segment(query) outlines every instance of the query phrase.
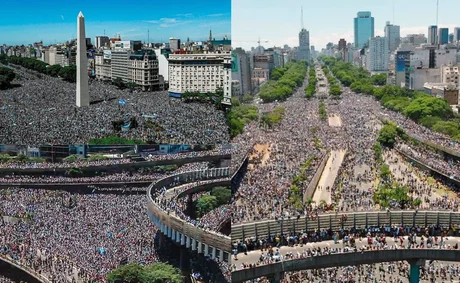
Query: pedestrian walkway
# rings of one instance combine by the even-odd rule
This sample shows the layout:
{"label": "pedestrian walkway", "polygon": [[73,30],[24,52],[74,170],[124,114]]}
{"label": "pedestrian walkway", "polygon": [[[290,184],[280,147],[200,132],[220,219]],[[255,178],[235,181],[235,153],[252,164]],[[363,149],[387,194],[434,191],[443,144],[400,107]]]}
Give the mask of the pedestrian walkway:
{"label": "pedestrian walkway", "polygon": [[325,166],[319,181],[314,193],[313,198],[314,203],[318,206],[323,199],[327,204],[331,204],[332,200],[330,188],[334,187],[333,186],[339,170],[344,159],[346,151],[344,150],[333,150],[330,155]]}

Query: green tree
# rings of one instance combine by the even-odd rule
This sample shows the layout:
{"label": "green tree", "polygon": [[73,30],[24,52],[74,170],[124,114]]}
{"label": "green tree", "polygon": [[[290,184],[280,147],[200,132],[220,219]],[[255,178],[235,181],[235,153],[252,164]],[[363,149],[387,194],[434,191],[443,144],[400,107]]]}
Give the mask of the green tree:
{"label": "green tree", "polygon": [[243,94],[242,102],[245,103],[249,103],[253,102],[254,98],[254,96],[250,94],[245,94],[244,96]]}
{"label": "green tree", "polygon": [[381,144],[379,142],[375,142],[373,148],[374,152],[374,156],[377,161],[380,161],[382,158],[382,150],[383,152]]}
{"label": "green tree", "polygon": [[131,139],[115,136],[106,136],[108,137],[98,138],[93,138],[89,140],[88,144],[93,145],[116,145],[120,144],[129,145],[141,144],[145,144],[145,142],[139,139]]}
{"label": "green tree", "polygon": [[377,74],[372,76],[371,79],[372,84],[382,86],[386,84],[387,76],[387,75],[383,73],[381,74]]}
{"label": "green tree", "polygon": [[126,85],[123,80],[119,77],[118,77],[114,79],[113,79],[112,83],[120,89],[125,89],[126,87]]}
{"label": "green tree", "polygon": [[83,176],[83,172],[80,168],[74,167],[67,169],[65,173],[67,175],[70,177],[74,178]]}
{"label": "green tree", "polygon": [[378,142],[383,145],[389,147],[393,147],[393,146],[396,141],[396,137],[398,136],[398,132],[395,125],[393,124],[387,124],[382,127],[382,128],[379,133],[378,138]]}
{"label": "green tree", "polygon": [[142,275],[142,279],[141,283],[180,283],[184,282],[184,276],[182,276],[181,271],[177,268],[176,268],[171,265],[164,263],[157,263],[149,265],[144,267],[144,272]]}
{"label": "green tree", "polygon": [[209,195],[203,195],[197,200],[196,204],[196,208],[198,216],[200,217],[214,209],[216,206],[217,208],[217,199],[215,196]]}
{"label": "green tree", "polygon": [[225,205],[223,204],[228,204],[231,200],[231,189],[224,187],[217,187],[212,189],[211,194],[212,196],[216,197],[217,205],[218,206]]}
{"label": "green tree", "polygon": [[391,179],[392,174],[390,169],[388,165],[387,164],[384,164],[380,165],[380,178],[385,182],[389,182]]}
{"label": "green tree", "polygon": [[183,283],[184,278],[181,274],[180,270],[168,264],[164,263],[154,263],[146,266],[142,266],[136,263],[130,263],[130,264],[118,267],[118,268],[110,272],[107,276],[107,281],[110,283]]}

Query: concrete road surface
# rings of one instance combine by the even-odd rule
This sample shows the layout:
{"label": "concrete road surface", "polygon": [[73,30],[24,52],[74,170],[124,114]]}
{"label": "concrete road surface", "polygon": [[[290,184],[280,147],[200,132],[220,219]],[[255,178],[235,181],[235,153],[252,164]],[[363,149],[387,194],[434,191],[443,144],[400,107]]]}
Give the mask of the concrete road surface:
{"label": "concrete road surface", "polygon": [[330,191],[326,190],[327,187],[332,188],[336,178],[338,174],[338,171],[344,159],[346,151],[342,150],[338,151],[332,151],[328,159],[313,196],[313,201],[314,199],[316,205],[319,205],[321,200],[325,200],[327,204],[331,204],[332,200]]}

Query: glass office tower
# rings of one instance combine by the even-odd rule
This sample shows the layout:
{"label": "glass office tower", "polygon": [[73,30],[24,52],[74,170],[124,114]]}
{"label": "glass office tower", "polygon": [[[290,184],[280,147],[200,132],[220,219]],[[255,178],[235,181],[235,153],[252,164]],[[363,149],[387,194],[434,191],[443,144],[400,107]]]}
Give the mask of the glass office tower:
{"label": "glass office tower", "polygon": [[356,48],[362,48],[367,45],[370,38],[374,36],[374,19],[371,15],[371,12],[365,11],[357,12],[357,16],[354,20],[354,43]]}

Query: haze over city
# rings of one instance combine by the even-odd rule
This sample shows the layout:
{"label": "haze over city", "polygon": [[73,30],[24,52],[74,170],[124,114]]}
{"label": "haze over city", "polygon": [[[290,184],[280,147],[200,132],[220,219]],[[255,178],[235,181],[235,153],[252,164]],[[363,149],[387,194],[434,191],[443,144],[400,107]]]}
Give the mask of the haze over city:
{"label": "haze over city", "polygon": [[174,5],[162,2],[139,0],[132,4],[125,1],[116,0],[108,2],[85,2],[61,1],[58,5],[55,1],[45,0],[36,5],[31,5],[18,1],[7,0],[2,2],[2,10],[7,11],[0,20],[2,31],[0,35],[0,44],[15,45],[27,44],[43,40],[43,44],[53,44],[57,42],[64,42],[76,37],[76,17],[81,10],[86,18],[86,35],[94,40],[95,36],[105,34],[110,37],[120,34],[122,38],[140,40],[147,42],[150,29],[150,42],[166,42],[171,37],[181,38],[184,42],[188,36],[193,41],[206,40],[209,35],[209,29],[213,30],[213,36],[219,39],[227,35],[230,39],[230,1],[222,1],[217,5],[212,5],[213,1],[208,0],[191,2],[182,0],[174,1]]}
{"label": "haze over city", "polygon": [[[347,42],[353,42],[353,20],[356,16],[358,11],[370,11],[375,19],[375,36],[383,36],[386,21],[393,23],[393,4],[394,6],[394,24],[401,26],[401,36],[423,33],[427,36],[428,25],[436,25],[436,0],[379,1],[373,0],[351,0],[347,1],[327,0],[316,3],[298,0],[281,1],[267,0],[263,4],[255,0],[233,0],[232,5],[232,35],[233,47],[241,47],[247,50],[258,45],[257,41],[260,37],[261,45],[267,48],[287,44],[292,47],[299,45],[298,34],[301,28],[301,6],[303,6],[303,18],[304,26],[310,33],[310,45],[315,46],[316,50],[320,50],[330,42],[337,44],[340,38],[344,38]],[[460,8],[460,1],[452,0],[439,0],[439,27],[446,27],[452,31],[458,18],[458,12]]]}

